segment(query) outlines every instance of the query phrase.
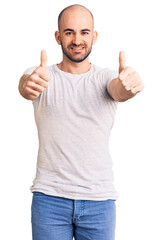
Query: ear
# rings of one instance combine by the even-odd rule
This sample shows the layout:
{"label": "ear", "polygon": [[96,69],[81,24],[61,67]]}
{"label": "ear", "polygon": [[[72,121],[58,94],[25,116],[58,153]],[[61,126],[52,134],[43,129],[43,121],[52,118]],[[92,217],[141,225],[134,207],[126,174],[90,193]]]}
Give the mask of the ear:
{"label": "ear", "polygon": [[61,45],[61,43],[60,32],[56,31],[55,34],[55,38],[58,44]]}
{"label": "ear", "polygon": [[98,35],[97,31],[94,31],[93,34],[93,43],[94,45],[97,39]]}

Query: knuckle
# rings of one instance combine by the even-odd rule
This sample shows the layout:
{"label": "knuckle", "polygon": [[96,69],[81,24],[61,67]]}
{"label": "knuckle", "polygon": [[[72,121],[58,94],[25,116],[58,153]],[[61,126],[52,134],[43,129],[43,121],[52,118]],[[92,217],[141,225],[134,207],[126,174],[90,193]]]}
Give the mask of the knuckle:
{"label": "knuckle", "polygon": [[41,86],[40,88],[40,92],[43,92],[44,91],[44,87]]}
{"label": "knuckle", "polygon": [[44,76],[44,80],[47,82],[49,82],[50,78],[50,76],[46,74]]}
{"label": "knuckle", "polygon": [[36,78],[37,74],[33,73],[29,78],[29,81],[33,81],[34,82]]}
{"label": "knuckle", "polygon": [[44,88],[47,88],[48,86],[48,82],[42,79],[40,83],[40,86]]}
{"label": "knuckle", "polygon": [[132,89],[130,90],[131,94],[135,94],[136,92],[136,91]]}
{"label": "knuckle", "polygon": [[24,90],[25,90],[26,93],[30,93],[30,88],[26,86]]}
{"label": "knuckle", "polygon": [[130,87],[128,85],[124,88],[128,91],[130,90]]}
{"label": "knuckle", "polygon": [[45,82],[44,85],[45,89],[46,88],[48,87],[48,83]]}
{"label": "knuckle", "polygon": [[118,78],[121,83],[122,83],[123,80],[120,73],[118,77]]}
{"label": "knuckle", "polygon": [[29,81],[26,83],[26,87],[30,87],[31,85],[31,81]]}
{"label": "knuckle", "polygon": [[35,92],[35,96],[37,97],[41,94],[39,92]]}
{"label": "knuckle", "polygon": [[122,81],[122,84],[125,88],[127,85],[128,84],[124,81]]}
{"label": "knuckle", "polygon": [[50,76],[48,74],[47,79],[47,81],[50,81]]}
{"label": "knuckle", "polygon": [[39,86],[40,91],[41,90],[44,90],[45,86],[46,88],[46,83],[43,81],[41,81],[38,86]]}
{"label": "knuckle", "polygon": [[124,70],[128,71],[129,69],[130,71],[130,67],[128,66],[126,66]]}
{"label": "knuckle", "polygon": [[36,73],[34,74],[39,74],[40,70],[40,67],[38,67],[34,70],[33,74]]}
{"label": "knuckle", "polygon": [[129,73],[130,74],[135,72],[133,68],[128,66],[126,69],[127,73]]}
{"label": "knuckle", "polygon": [[135,90],[131,89],[130,91],[131,93],[135,93]]}

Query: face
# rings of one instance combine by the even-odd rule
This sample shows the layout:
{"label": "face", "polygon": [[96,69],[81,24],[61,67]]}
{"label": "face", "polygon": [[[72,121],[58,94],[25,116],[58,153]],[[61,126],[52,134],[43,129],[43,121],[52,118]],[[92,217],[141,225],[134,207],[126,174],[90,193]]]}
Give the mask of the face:
{"label": "face", "polygon": [[64,12],[61,19],[60,24],[60,32],[56,32],[55,35],[57,42],[61,45],[64,57],[73,62],[77,62],[78,63],[84,61],[89,55],[92,49],[92,46],[95,42],[97,37],[97,33],[93,31],[93,21],[92,17],[88,11],[84,9],[80,8],[75,8],[73,9],[69,9]]}
{"label": "face", "polygon": [[[83,35],[88,35],[89,33],[88,31],[82,30],[82,33],[79,33],[84,36],[82,41],[70,41],[68,45],[65,44],[65,41],[61,41],[61,45],[63,53],[68,59],[74,62],[81,62],[85,60],[89,55],[92,49],[92,41],[88,43],[87,40],[86,42],[87,37]],[[68,40],[69,40],[74,37],[70,37],[76,32],[73,30],[67,30],[66,35],[67,37],[68,35]]]}

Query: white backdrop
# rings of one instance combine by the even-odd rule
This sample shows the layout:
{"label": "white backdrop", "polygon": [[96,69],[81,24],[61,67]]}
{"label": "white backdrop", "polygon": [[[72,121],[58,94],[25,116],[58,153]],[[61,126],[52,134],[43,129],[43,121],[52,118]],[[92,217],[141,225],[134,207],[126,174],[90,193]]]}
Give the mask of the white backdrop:
{"label": "white backdrop", "polygon": [[161,169],[162,155],[161,151],[162,133],[161,95],[162,83],[161,64],[162,44],[161,24],[162,20],[160,0],[151,1],[147,0],[111,0],[89,1],[85,0],[79,1],[62,0],[58,1],[50,0],[30,0],[26,1],[20,0],[0,2],[0,28],[1,36],[0,53],[1,79],[0,84],[1,88],[0,101],[1,120],[0,125],[0,161],[1,165],[0,172],[0,188],[1,192],[0,201],[0,239],[7,240],[11,239],[24,240],[32,239],[31,235],[30,212],[32,195],[29,189],[35,176],[38,145],[37,132],[34,120],[33,107],[31,101],[23,99],[18,93],[18,85],[20,77],[28,67],[40,64],[40,49],[46,49],[48,56],[48,65],[61,62],[61,50],[54,38],[54,33],[57,28],[57,18],[59,13],[64,7],[76,3],[83,4],[91,10],[95,18],[95,27],[99,35],[90,57],[90,61],[102,67],[107,67],[118,70],[118,55],[120,50],[125,50],[127,58],[127,65],[138,71],[145,85],[145,89],[134,98],[124,103],[119,103],[114,127],[112,131],[110,149],[114,164],[115,185],[120,197],[116,201],[117,209],[116,240],[143,240],[162,239],[161,225],[162,221],[162,178]]}

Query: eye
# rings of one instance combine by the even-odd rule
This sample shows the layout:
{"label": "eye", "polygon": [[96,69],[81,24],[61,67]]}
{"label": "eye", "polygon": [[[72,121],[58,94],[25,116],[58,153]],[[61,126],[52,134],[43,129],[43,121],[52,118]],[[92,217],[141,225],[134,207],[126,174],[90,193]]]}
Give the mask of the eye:
{"label": "eye", "polygon": [[88,35],[90,33],[86,32],[82,32],[83,35]]}
{"label": "eye", "polygon": [[66,35],[72,35],[72,32],[66,32]]}

